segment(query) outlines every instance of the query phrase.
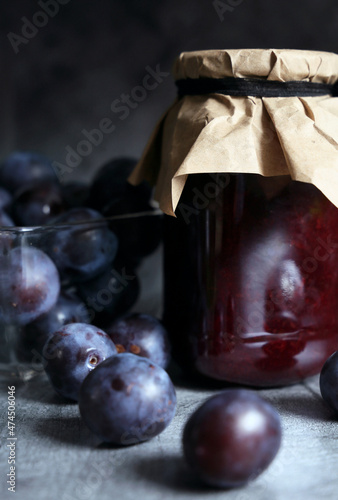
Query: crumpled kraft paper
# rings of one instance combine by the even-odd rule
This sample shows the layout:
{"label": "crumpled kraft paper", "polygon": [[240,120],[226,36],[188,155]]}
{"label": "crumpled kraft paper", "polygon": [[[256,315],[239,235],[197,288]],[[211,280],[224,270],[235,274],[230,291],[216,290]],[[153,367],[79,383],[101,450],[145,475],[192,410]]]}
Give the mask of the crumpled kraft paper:
{"label": "crumpled kraft paper", "polygon": [[[234,97],[215,93],[198,96],[186,96],[174,102],[158,123],[138,164],[129,179],[134,185],[145,179],[156,185],[155,198],[165,213],[173,216],[189,174],[200,173],[227,173],[235,172],[260,174],[264,176],[289,175],[295,180],[311,183],[321,190],[331,202],[338,206],[338,97],[331,96],[262,98],[256,97]],[[290,50],[241,49],[237,50],[215,50],[181,53],[174,65],[174,79],[199,78],[245,77],[281,81],[299,80],[334,84],[338,79],[338,55],[325,52]]]}

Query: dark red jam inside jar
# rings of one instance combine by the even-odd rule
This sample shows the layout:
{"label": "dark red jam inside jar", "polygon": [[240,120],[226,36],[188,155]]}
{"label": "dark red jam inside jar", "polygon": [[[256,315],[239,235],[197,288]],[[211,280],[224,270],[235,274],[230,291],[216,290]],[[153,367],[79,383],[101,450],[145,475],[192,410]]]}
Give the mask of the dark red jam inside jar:
{"label": "dark red jam inside jar", "polygon": [[289,176],[275,177],[264,177],[254,174],[198,174],[189,176],[176,212],[177,218],[165,216],[165,302],[164,321],[170,332],[173,344],[174,355],[184,369],[188,367],[212,378],[253,386],[275,386],[293,383],[319,372],[327,357],[338,349],[338,306],[337,302],[338,270],[338,210],[314,185],[290,180]]}

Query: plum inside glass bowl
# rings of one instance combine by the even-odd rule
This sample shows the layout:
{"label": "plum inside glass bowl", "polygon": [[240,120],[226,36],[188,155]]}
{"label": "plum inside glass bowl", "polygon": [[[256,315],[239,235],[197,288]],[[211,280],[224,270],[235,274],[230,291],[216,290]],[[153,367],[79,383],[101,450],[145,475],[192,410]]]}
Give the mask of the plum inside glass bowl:
{"label": "plum inside glass bowl", "polygon": [[[100,170],[90,185],[79,182],[64,184],[52,176],[49,168],[41,166],[46,160],[31,153],[17,153],[10,156],[0,168],[0,375],[7,377],[11,375],[27,379],[43,369],[43,347],[52,334],[66,324],[75,322],[90,323],[102,329],[113,320],[132,310],[140,308],[150,314],[159,314],[161,301],[159,273],[161,268],[160,248],[162,215],[151,203],[149,191],[143,187],[139,190],[128,185],[126,179],[134,162],[117,160],[111,162],[102,169],[105,181],[100,180]],[[12,175],[12,169],[22,167],[22,183]],[[153,281],[149,286],[149,261],[155,257],[151,265]],[[119,189],[114,191],[114,171]],[[100,185],[104,187],[104,193],[100,197]],[[107,191],[110,182],[112,197]],[[102,204],[96,202],[95,207],[93,201],[100,199]]]}

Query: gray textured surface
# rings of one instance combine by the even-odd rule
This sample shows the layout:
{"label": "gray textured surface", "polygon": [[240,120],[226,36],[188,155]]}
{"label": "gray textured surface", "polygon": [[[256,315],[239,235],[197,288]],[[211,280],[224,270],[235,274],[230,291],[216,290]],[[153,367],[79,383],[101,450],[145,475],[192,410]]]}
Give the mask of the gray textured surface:
{"label": "gray textured surface", "polygon": [[[218,392],[219,388],[192,388],[183,383],[181,378],[174,374],[178,395],[177,413],[170,426],[159,437],[140,445],[123,448],[116,448],[101,444],[86,428],[80,419],[77,404],[63,404],[53,392],[43,374],[39,375],[27,383],[18,385],[16,390],[17,410],[17,491],[15,496],[16,500],[85,500],[90,498],[128,500],[137,497],[143,500],[200,498],[207,499],[226,498],[230,500],[278,500],[291,499],[299,500],[336,499],[338,484],[338,422],[322,401],[319,392],[317,376],[301,384],[279,389],[259,390],[259,394],[276,406],[282,418],[283,438],[281,450],[269,469],[247,487],[229,491],[210,490],[199,485],[184,464],[181,452],[181,433],[188,415],[207,397]],[[12,498],[6,487],[7,460],[8,452],[4,444],[7,436],[6,415],[6,386],[4,383],[0,398],[1,420],[0,476],[1,499]]]}

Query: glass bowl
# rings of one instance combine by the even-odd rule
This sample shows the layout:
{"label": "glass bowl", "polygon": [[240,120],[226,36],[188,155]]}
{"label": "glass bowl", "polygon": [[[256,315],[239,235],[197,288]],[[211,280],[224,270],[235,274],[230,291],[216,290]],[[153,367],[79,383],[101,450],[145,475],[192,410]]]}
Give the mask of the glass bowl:
{"label": "glass bowl", "polygon": [[47,360],[42,348],[49,335],[64,324],[72,322],[92,323],[102,329],[117,317],[133,311],[161,316],[162,296],[162,263],[161,240],[162,212],[158,210],[146,212],[79,221],[73,223],[48,225],[36,227],[0,227],[0,379],[18,378],[26,380],[41,372]]}

